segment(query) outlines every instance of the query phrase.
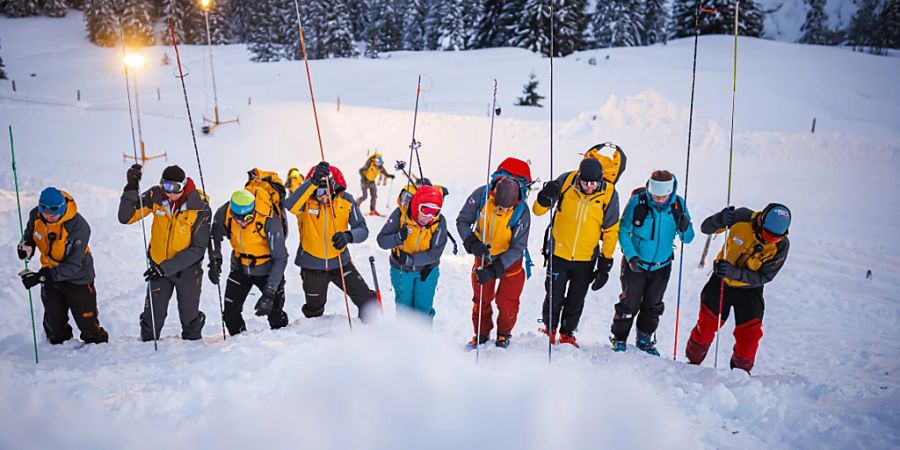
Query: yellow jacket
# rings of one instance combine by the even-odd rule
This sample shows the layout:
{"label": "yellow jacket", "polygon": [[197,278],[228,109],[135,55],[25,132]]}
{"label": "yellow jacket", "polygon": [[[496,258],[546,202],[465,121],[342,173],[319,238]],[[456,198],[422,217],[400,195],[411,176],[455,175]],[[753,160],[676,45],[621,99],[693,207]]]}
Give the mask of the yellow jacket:
{"label": "yellow jacket", "polygon": [[[724,278],[725,283],[733,287],[745,288],[758,287],[772,280],[784,264],[789,250],[789,241],[787,236],[783,237],[781,241],[774,243],[765,242],[757,236],[755,223],[762,212],[754,212],[746,208],[741,208],[736,211],[736,222],[730,227],[727,240],[716,257],[716,261],[725,260],[742,270],[733,278]],[[718,234],[725,231],[720,212],[704,220],[701,229],[705,234]]]}
{"label": "yellow jacket", "polygon": [[[577,170],[563,174],[557,180],[561,187],[561,194],[557,204],[557,211],[552,227],[552,234],[555,245],[553,255],[568,261],[592,261],[597,255],[611,259],[618,242],[619,216],[619,205],[617,192],[611,183],[602,180],[599,190],[589,195],[582,193],[575,184],[577,180]],[[539,217],[549,211],[549,207],[543,207],[536,200],[533,205],[533,213]]]}
{"label": "yellow jacket", "polygon": [[473,234],[486,245],[490,246],[491,255],[495,261],[499,260],[504,268],[510,268],[515,261],[522,259],[527,246],[531,223],[530,214],[526,207],[517,223],[510,225],[510,221],[514,213],[514,207],[503,213],[499,212],[490,194],[485,202],[485,192],[488,186],[480,186],[467,199],[456,220],[457,231],[464,243],[468,236]]}
{"label": "yellow jacket", "polygon": [[88,244],[91,232],[90,228],[86,220],[78,213],[76,204],[71,196],[67,192],[61,191],[66,201],[66,210],[62,217],[54,223],[46,223],[36,207],[31,211],[24,235],[25,244],[35,247],[40,253],[41,266],[50,269],[52,278],[58,282],[67,281],[76,284],[88,284],[94,281],[94,272],[92,255]]}

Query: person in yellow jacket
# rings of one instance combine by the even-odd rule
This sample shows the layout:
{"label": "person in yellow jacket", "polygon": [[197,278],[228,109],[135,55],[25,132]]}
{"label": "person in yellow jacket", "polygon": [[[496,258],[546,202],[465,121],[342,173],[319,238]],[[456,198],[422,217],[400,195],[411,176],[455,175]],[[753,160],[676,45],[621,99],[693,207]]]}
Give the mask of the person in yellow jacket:
{"label": "person in yellow jacket", "polygon": [[338,168],[323,161],[310,170],[303,184],[291,194],[285,202],[286,210],[298,217],[300,243],[294,263],[300,267],[305,297],[305,303],[301,310],[306,318],[322,317],[325,307],[329,282],[342,289],[345,281],[347,295],[358,308],[358,317],[366,323],[377,314],[378,308],[375,292],[369,289],[365,281],[353,264],[347,246],[351,243],[362,243],[368,236],[369,232],[365,220],[351,195],[346,192],[346,183],[342,173]]}
{"label": "person in yellow jacket", "polygon": [[285,185],[288,195],[295,190],[301,185],[304,180],[303,176],[299,169],[294,167],[288,171]]}
{"label": "person in yellow jacket", "polygon": [[[602,164],[596,158],[585,158],[580,163],[579,170],[565,173],[553,181],[547,182],[539,193],[533,207],[534,214],[538,216],[546,214],[554,204],[557,210],[544,251],[546,257],[552,257],[552,263],[548,267],[545,283],[546,296],[543,305],[542,319],[545,326],[542,331],[549,335],[553,343],[557,342],[557,330],[559,334],[558,342],[571,344],[578,347],[574,334],[581,318],[588,287],[596,291],[606,285],[613,262],[612,257],[618,242],[619,220],[620,216],[618,195],[613,184],[604,180]],[[549,309],[552,301],[552,317]]]}
{"label": "person in yellow jacket", "polygon": [[96,291],[93,284],[95,275],[92,255],[88,244],[91,233],[90,227],[82,215],[78,213],[74,199],[67,193],[52,186],[41,191],[38,204],[30,213],[23,237],[17,248],[18,258],[24,260],[30,260],[36,248],[40,251],[41,268],[37,273],[27,270],[20,273],[24,285],[27,290],[41,283],[41,300],[44,307],[43,327],[49,342],[53,344],[60,344],[73,337],[73,331],[68,322],[69,309],[80,332],[80,339],[87,343],[108,343],[108,333],[99,325]]}
{"label": "person in yellow jacket", "polygon": [[[188,340],[200,340],[206,316],[199,308],[203,272],[202,263],[210,241],[211,211],[204,194],[196,189],[193,180],[185,177],[185,172],[176,165],[165,168],[158,184],[139,195],[139,182],[142,176],[142,167],[136,164],[127,170],[127,182],[120,200],[118,218],[121,224],[132,224],[147,216],[153,216],[148,252],[151,267],[143,274],[149,285],[149,293],[140,319],[141,339],[145,341],[158,339],[166,318],[169,301],[173,293],[177,293],[178,310],[182,328],[181,338]],[[154,314],[151,319],[151,300]]]}
{"label": "person in yellow jacket", "polygon": [[377,201],[377,185],[376,180],[380,174],[390,179],[395,178],[395,175],[388,173],[384,167],[382,155],[376,152],[366,160],[366,163],[359,170],[361,181],[362,196],[355,200],[358,205],[362,205],[362,202],[366,200],[367,196],[371,195],[370,206],[370,215],[380,215],[377,211],[376,205]]}
{"label": "person in yellow jacket", "polygon": [[[717,332],[728,318],[730,310],[734,309],[735,323],[734,335],[735,342],[730,363],[731,369],[738,368],[749,373],[753,368],[759,343],[762,337],[762,322],[764,309],[763,286],[774,279],[785,263],[790,247],[787,235],[791,220],[791,211],[785,206],[773,202],[761,211],[753,211],[747,208],[728,207],[704,220],[700,230],[705,234],[718,234],[728,231],[727,239],[717,257],[714,266],[714,272],[701,293],[701,305],[697,323],[691,332],[685,352],[690,363],[698,365],[704,360]],[[719,323],[720,304],[722,307]]]}

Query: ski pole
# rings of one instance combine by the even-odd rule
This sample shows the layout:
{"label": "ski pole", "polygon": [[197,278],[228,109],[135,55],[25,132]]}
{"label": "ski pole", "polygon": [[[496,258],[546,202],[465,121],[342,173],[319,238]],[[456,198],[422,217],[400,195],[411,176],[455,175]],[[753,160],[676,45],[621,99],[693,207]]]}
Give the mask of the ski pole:
{"label": "ski pole", "polygon": [[369,256],[369,260],[372,272],[373,280],[375,288],[376,294],[376,298],[378,302],[379,306],[379,310],[383,313],[383,307],[382,298],[380,290],[376,271],[375,266],[375,260],[374,256]]}
{"label": "ski pole", "polygon": [[[493,136],[495,116],[499,114],[499,108],[497,108],[496,96],[497,92],[497,80],[493,79],[493,85],[492,104],[488,153],[484,203],[486,208],[490,190],[490,180]],[[477,326],[475,342],[476,352],[476,365],[478,364],[480,355],[481,323],[482,304],[484,293],[484,285],[479,282],[479,300],[477,308],[478,325]],[[481,268],[486,267],[490,258],[490,247],[491,241],[489,237],[485,247],[489,249],[486,256],[481,258]],[[487,235],[487,215],[484,214],[482,225],[482,234],[483,240]]]}
{"label": "ski pole", "polygon": [[[740,0],[735,0],[734,35],[733,68],[733,84],[731,121],[728,176],[727,201],[727,206],[731,206],[731,195],[734,145],[733,147],[736,88],[736,75],[737,61],[738,41],[739,7]],[[714,365],[717,369],[717,364],[721,323],[722,310],[724,305],[725,285],[725,278],[721,278],[720,293],[717,323]],[[727,258],[728,252],[727,252],[730,230],[730,224],[725,231],[725,241],[723,244],[723,257]]]}
{"label": "ski pole", "polygon": [[[552,364],[552,344],[556,333],[554,328],[555,324],[553,317],[553,283],[554,279],[553,266],[553,251],[555,247],[553,240],[553,225],[555,221],[556,206],[551,204],[548,235],[549,260],[548,267],[548,290],[547,294],[548,302],[548,319],[551,324],[545,324],[548,336],[548,364]],[[553,95],[554,55],[554,25],[553,0],[550,0],[549,4],[550,16],[550,22],[549,83],[550,87],[549,98],[549,103],[550,119],[549,130],[550,170],[549,179],[553,181],[553,159],[554,153],[553,149],[554,101]]]}
{"label": "ski pole", "polygon": [[[201,183],[201,189],[206,193],[205,183],[202,168],[195,132],[192,119],[183,71],[174,28],[174,22],[169,19],[169,27],[179,72],[179,78],[181,82],[187,115],[196,159],[198,167],[198,171]],[[224,307],[221,288],[221,284],[216,284],[218,293],[223,340],[227,338],[224,319]],[[213,237],[210,235],[209,247],[213,247]]]}
{"label": "ski pole", "polygon": [[390,209],[390,201],[392,194],[392,190],[394,182],[394,178],[391,178],[391,182],[390,182],[388,195],[386,199],[386,203],[385,207]]}
{"label": "ski pole", "polygon": [[[305,66],[309,89],[313,114],[316,127],[317,136],[321,159],[324,163],[325,159],[324,147],[320,129],[315,101],[313,85],[302,25],[298,0],[294,0],[300,43]],[[350,316],[349,305],[345,275],[340,251],[337,255],[342,288],[349,327],[352,332],[352,320]],[[336,215],[334,209],[334,203],[330,202],[329,207],[332,219],[336,221]],[[334,192],[332,188],[330,179],[326,177],[326,186],[329,192]]]}
{"label": "ski pole", "polygon": [[[12,126],[10,124],[9,129],[9,137],[11,156],[12,168],[14,179],[20,229],[20,241],[24,240],[24,229],[18,182],[17,173]],[[36,329],[34,315],[33,300],[31,291],[29,288],[28,293],[29,306],[32,328],[35,363],[39,364],[39,359],[36,336]],[[28,272],[28,267],[29,259],[24,259],[24,270]]]}
{"label": "ski pole", "polygon": [[[135,116],[132,110],[132,106],[129,79],[128,64],[123,64],[124,70],[124,78],[128,103],[130,124],[132,140],[133,156],[135,163],[139,160],[137,152],[137,139],[139,139],[142,147],[142,157],[143,155],[143,142],[139,131],[137,137],[135,130]],[[158,339],[157,330],[155,324],[155,314],[153,302],[153,293],[149,281],[145,281],[147,293],[147,302],[149,303],[150,317],[154,346],[154,351],[158,351]],[[140,220],[143,240],[143,247],[145,255],[145,268],[150,269],[151,265],[145,220],[143,213]],[[121,19],[118,19],[118,23],[123,60],[126,56],[126,50],[124,36],[124,32],[121,25]],[[140,211],[144,211],[143,197],[140,188],[140,181],[138,181],[138,196]],[[140,128],[140,122],[138,122],[138,131]],[[138,110],[138,121],[140,114]],[[145,162],[141,158],[140,162]]]}

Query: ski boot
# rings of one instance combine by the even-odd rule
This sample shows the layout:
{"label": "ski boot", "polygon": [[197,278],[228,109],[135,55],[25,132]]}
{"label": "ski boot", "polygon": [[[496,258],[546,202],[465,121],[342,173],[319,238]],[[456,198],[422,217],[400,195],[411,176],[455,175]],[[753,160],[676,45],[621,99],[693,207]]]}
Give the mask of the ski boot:
{"label": "ski boot", "polygon": [[576,339],[573,333],[560,332],[558,343],[563,344],[570,344],[575,347],[580,349],[580,345],[578,344]]}
{"label": "ski boot", "polygon": [[550,343],[554,345],[557,343],[557,335],[556,330],[553,331],[552,336],[548,332],[546,327],[542,327],[538,329],[538,332],[550,337]]}
{"label": "ski boot", "polygon": [[612,348],[615,352],[625,352],[626,350],[626,342],[623,340],[617,340],[614,336],[610,336],[609,338]]}
{"label": "ski boot", "polygon": [[470,341],[466,345],[466,350],[475,350],[478,346],[482,345],[490,340],[489,336],[473,336]]}
{"label": "ski boot", "polygon": [[652,333],[648,333],[642,332],[638,330],[636,342],[636,346],[641,350],[649,354],[656,356],[660,356],[660,354],[655,347],[656,342],[654,338]]}
{"label": "ski boot", "polygon": [[380,217],[383,215],[376,210],[372,210],[367,214],[370,216],[376,216]]}
{"label": "ski boot", "polygon": [[498,334],[495,343],[496,347],[507,349],[511,342],[511,334]]}

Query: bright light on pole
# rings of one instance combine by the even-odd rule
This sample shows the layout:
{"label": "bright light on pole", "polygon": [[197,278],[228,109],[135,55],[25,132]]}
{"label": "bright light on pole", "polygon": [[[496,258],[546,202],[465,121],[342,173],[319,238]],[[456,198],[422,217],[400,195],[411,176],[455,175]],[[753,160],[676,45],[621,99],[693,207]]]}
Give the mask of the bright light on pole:
{"label": "bright light on pole", "polygon": [[137,53],[127,53],[124,59],[124,62],[127,67],[133,69],[138,69],[144,66],[145,62],[145,58],[141,54]]}
{"label": "bright light on pole", "polygon": [[200,0],[200,4],[202,8],[203,9],[208,11],[211,5],[211,0]]}

